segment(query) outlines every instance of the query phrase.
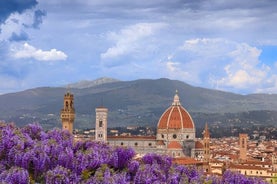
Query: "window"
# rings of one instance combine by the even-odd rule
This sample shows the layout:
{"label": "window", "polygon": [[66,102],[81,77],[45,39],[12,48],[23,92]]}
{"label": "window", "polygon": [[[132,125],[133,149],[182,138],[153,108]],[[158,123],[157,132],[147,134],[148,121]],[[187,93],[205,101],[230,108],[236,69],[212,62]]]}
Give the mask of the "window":
{"label": "window", "polygon": [[177,137],[177,135],[175,134],[173,134],[173,139],[176,139]]}
{"label": "window", "polygon": [[121,141],[121,146],[124,145],[123,141],[122,143]]}
{"label": "window", "polygon": [[103,125],[103,121],[101,119],[99,122],[99,127],[102,127]]}
{"label": "window", "polygon": [[136,146],[138,146],[138,143],[136,142],[133,144]]}
{"label": "window", "polygon": [[186,138],[187,140],[189,137],[189,135],[187,135]]}
{"label": "window", "polygon": [[164,138],[164,136],[165,135],[161,134],[161,137]]}
{"label": "window", "polygon": [[102,134],[98,134],[99,139],[100,138],[104,136]]}
{"label": "window", "polygon": [[73,108],[73,102],[71,100],[70,105],[70,107]]}
{"label": "window", "polygon": [[150,146],[152,146],[152,143],[147,144]]}
{"label": "window", "polygon": [[245,148],[245,139],[242,139],[242,148]]}

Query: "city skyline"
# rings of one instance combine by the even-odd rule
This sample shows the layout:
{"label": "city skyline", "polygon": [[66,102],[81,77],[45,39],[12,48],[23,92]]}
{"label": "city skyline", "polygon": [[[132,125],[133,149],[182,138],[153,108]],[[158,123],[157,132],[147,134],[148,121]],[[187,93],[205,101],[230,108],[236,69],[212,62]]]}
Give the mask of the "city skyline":
{"label": "city skyline", "polygon": [[275,12],[277,5],[276,1],[220,1],[214,0],[204,1],[166,1],[162,0],[150,1],[137,1],[127,2],[119,0],[115,1],[101,1],[95,0],[85,1],[77,0],[69,2],[65,0],[59,1],[30,0],[22,2],[11,0],[0,2],[0,94],[8,93],[41,86],[61,86],[82,80],[93,80],[104,76],[123,80],[167,78],[179,80],[197,86],[243,94],[256,93],[277,93],[277,36],[275,32],[276,28],[277,13]]}

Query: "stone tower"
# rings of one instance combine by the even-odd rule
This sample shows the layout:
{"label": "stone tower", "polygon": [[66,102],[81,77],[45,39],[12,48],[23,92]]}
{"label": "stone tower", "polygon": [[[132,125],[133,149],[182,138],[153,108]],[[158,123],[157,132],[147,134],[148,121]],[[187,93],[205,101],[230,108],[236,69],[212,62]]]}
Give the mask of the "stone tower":
{"label": "stone tower", "polygon": [[95,130],[95,139],[96,141],[107,142],[107,123],[108,113],[108,109],[103,107],[99,107],[94,111],[96,111],[96,115]]}
{"label": "stone tower", "polygon": [[247,145],[248,135],[246,134],[239,134],[239,144],[240,152],[239,157],[240,161],[243,161],[247,159]]}
{"label": "stone tower", "polygon": [[272,157],[272,165],[273,171],[277,171],[277,155],[273,154]]}
{"label": "stone tower", "polygon": [[62,129],[64,130],[68,130],[72,135],[73,131],[73,126],[75,117],[74,100],[74,95],[68,92],[64,95],[64,104],[63,109],[61,109],[60,115],[62,123]]}
{"label": "stone tower", "polygon": [[210,154],[210,134],[208,129],[208,125],[206,122],[204,133],[203,131],[203,136],[204,152],[204,161],[209,162]]}

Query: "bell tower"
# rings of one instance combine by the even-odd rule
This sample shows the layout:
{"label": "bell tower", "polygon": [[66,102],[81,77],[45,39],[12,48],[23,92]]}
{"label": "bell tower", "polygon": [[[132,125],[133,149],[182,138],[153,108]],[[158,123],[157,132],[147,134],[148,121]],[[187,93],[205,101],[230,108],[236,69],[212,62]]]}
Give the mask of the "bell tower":
{"label": "bell tower", "polygon": [[245,161],[247,158],[247,147],[248,135],[246,134],[239,134],[239,147],[240,151],[239,156],[240,161]]}
{"label": "bell tower", "polygon": [[60,115],[62,123],[62,129],[64,130],[68,130],[72,135],[73,131],[73,126],[75,117],[74,100],[74,95],[68,92],[64,95],[64,104],[63,109],[61,109]]}
{"label": "bell tower", "polygon": [[208,129],[208,125],[206,122],[204,133],[203,131],[203,135],[204,151],[204,161],[209,162],[210,154],[210,134]]}
{"label": "bell tower", "polygon": [[95,130],[95,139],[96,141],[107,142],[107,123],[108,113],[108,109],[104,107],[99,107],[94,111],[96,111],[96,115]]}

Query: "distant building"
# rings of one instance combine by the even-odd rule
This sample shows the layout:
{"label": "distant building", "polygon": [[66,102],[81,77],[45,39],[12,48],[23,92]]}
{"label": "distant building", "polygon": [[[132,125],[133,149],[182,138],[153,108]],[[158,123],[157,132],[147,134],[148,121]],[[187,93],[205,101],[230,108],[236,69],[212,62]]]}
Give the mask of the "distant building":
{"label": "distant building", "polygon": [[239,145],[240,153],[239,157],[241,161],[245,161],[247,158],[247,145],[248,135],[246,134],[239,134]]}
{"label": "distant building", "polygon": [[99,107],[97,108],[96,109],[96,121],[95,136],[95,140],[98,141],[107,142],[107,123],[108,113],[108,109],[103,107]]}
{"label": "distant building", "polygon": [[206,122],[204,133],[203,131],[203,135],[204,151],[204,160],[205,162],[209,162],[210,156],[210,135],[208,127],[208,125]]}
{"label": "distant building", "polygon": [[[125,146],[132,147],[137,153],[142,155],[151,152],[170,155],[174,158],[187,157],[195,157],[195,154],[204,153],[203,149],[203,145],[196,147],[200,149],[195,150],[197,142],[198,145],[200,143],[195,141],[195,126],[193,120],[190,115],[185,108],[181,105],[177,90],[172,103],[172,104],[161,116],[157,125],[157,133],[156,137],[152,136],[110,136],[105,139],[104,138],[107,133],[107,121],[108,109],[101,107],[100,109],[96,107],[96,125],[95,129],[96,133],[95,138],[96,141],[107,141],[109,145],[116,146]],[[101,113],[103,119],[99,118]]]}
{"label": "distant building", "polygon": [[64,130],[68,130],[72,135],[73,131],[73,126],[75,117],[74,100],[74,95],[68,92],[64,95],[64,102],[62,110],[61,108],[60,116],[62,123],[62,129]]}

